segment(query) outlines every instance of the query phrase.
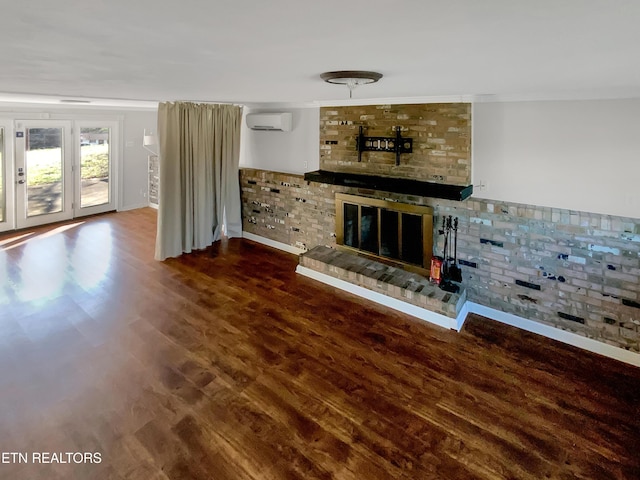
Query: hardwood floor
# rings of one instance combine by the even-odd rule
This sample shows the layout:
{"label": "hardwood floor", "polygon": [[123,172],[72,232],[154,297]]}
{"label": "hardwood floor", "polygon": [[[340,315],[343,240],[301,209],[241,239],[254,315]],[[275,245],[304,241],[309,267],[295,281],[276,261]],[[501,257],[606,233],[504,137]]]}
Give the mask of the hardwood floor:
{"label": "hardwood floor", "polygon": [[[640,479],[640,370],[478,317],[469,318],[461,334],[434,327],[295,274],[296,257],[244,240],[234,239],[198,253],[162,262],[154,262],[155,211],[143,209],[0,236],[0,453],[0,479],[359,479]],[[32,463],[33,452],[98,452],[101,463]],[[27,453],[28,463],[6,462],[9,452]]]}

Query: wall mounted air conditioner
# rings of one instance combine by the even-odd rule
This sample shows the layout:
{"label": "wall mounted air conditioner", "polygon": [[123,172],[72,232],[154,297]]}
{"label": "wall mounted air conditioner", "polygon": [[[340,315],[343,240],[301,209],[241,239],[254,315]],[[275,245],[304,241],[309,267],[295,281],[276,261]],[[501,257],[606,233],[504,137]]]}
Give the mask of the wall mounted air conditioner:
{"label": "wall mounted air conditioner", "polygon": [[253,130],[264,130],[287,131],[291,131],[292,127],[292,113],[249,113],[246,117],[247,126]]}

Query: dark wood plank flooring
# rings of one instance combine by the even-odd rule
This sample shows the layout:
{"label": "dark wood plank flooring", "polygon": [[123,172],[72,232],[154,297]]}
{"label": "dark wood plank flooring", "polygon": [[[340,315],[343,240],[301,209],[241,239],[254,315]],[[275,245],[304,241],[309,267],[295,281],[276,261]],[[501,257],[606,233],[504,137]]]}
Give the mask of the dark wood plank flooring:
{"label": "dark wood plank flooring", "polygon": [[0,452],[53,452],[100,452],[100,464],[42,464],[0,463],[0,479],[361,479],[640,479],[640,370],[629,366],[478,317],[469,318],[461,334],[440,329],[294,274],[298,258],[245,240],[233,239],[201,252],[162,262],[154,261],[155,211],[141,209],[0,236]]}

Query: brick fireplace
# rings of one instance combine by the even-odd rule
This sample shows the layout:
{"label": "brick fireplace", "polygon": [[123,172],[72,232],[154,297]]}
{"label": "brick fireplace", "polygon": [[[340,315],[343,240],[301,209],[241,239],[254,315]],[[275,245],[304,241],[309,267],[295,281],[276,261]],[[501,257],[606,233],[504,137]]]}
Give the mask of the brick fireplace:
{"label": "brick fireplace", "polygon": [[[640,222],[635,219],[530,205],[474,199],[459,202],[383,192],[383,196],[398,202],[431,206],[434,210],[434,224],[439,225],[443,215],[459,216],[458,254],[468,299],[478,304],[635,352],[640,352],[640,298],[638,290],[640,283]],[[305,181],[303,175],[242,168],[241,179],[243,210],[243,228],[246,233],[303,251],[319,245],[335,247],[335,194],[340,193],[365,196],[372,194],[371,190]],[[434,236],[434,250],[442,252],[442,236]]]}
{"label": "brick fireplace", "polygon": [[[640,223],[638,219],[517,203],[470,198],[463,202],[369,188],[364,185],[307,181],[300,175],[253,169],[241,169],[244,232],[305,252],[321,245],[336,248],[336,194],[354,195],[433,208],[433,225],[440,225],[443,216],[453,215],[459,218],[458,256],[468,301],[527,320],[541,328],[549,327],[640,354]],[[320,168],[328,171],[378,175],[464,186],[470,183],[470,106],[464,105],[396,106],[381,105],[364,107],[321,108]],[[359,163],[355,142],[359,125],[367,123],[369,135],[388,136],[395,126],[401,126],[403,137],[413,135],[413,155],[403,154],[397,167],[393,155],[382,152],[366,152]],[[442,237],[436,233],[433,240],[435,253],[442,251]]]}

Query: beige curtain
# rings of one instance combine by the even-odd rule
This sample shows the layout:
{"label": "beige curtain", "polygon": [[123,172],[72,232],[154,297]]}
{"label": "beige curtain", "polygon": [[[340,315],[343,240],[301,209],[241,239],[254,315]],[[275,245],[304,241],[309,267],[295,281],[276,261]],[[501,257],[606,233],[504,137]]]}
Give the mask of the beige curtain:
{"label": "beige curtain", "polygon": [[168,102],[159,104],[158,117],[158,131],[160,151],[159,207],[155,259],[161,260],[204,248],[221,238],[223,228],[228,237],[242,236],[240,193],[238,175],[240,135],[242,107],[230,105],[198,104],[183,102]]}

